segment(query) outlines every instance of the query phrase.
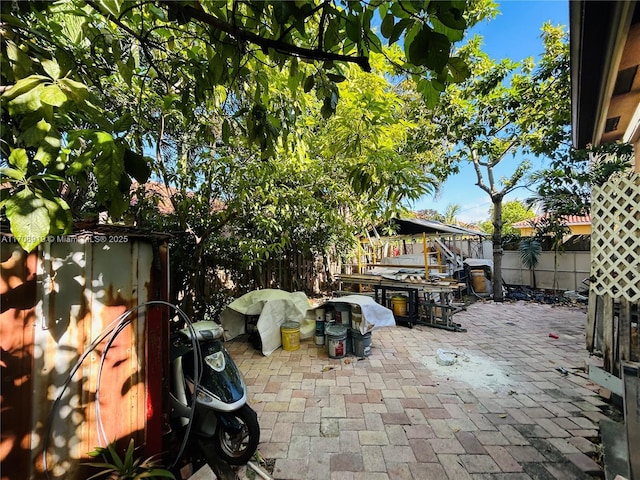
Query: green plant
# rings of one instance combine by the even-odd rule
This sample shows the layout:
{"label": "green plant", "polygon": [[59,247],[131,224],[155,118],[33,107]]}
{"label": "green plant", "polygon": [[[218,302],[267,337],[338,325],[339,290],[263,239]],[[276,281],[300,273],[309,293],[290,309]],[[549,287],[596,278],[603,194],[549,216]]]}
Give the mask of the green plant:
{"label": "green plant", "polygon": [[532,285],[535,290],[536,287],[535,266],[537,266],[539,258],[542,252],[542,248],[540,242],[536,239],[531,237],[527,237],[520,240],[519,247],[520,257],[523,265],[531,271],[532,275]]}
{"label": "green plant", "polygon": [[83,465],[88,465],[92,467],[103,468],[103,470],[92,476],[87,480],[91,480],[103,476],[110,480],[132,480],[145,479],[168,478],[175,480],[175,476],[169,471],[160,467],[158,460],[155,455],[146,459],[134,458],[134,441],[132,438],[125,453],[124,458],[120,458],[116,450],[115,442],[110,443],[107,447],[98,447],[87,454],[91,457],[95,457],[102,456],[105,461],[104,463],[86,463]]}

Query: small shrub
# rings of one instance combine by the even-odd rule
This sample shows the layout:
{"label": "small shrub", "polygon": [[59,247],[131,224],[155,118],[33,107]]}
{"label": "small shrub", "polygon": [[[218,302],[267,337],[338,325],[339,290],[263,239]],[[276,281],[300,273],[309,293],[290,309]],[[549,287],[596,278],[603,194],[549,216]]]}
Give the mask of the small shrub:
{"label": "small shrub", "polygon": [[85,463],[85,465],[98,468],[104,469],[86,480],[89,480],[104,477],[109,480],[128,480],[151,479],[167,478],[175,480],[175,476],[169,471],[161,467],[158,459],[154,456],[144,459],[138,458],[134,458],[134,441],[132,438],[125,453],[124,458],[120,458],[116,450],[115,442],[110,443],[107,447],[98,447],[87,454],[91,457],[95,457],[102,456],[105,462],[101,463]]}

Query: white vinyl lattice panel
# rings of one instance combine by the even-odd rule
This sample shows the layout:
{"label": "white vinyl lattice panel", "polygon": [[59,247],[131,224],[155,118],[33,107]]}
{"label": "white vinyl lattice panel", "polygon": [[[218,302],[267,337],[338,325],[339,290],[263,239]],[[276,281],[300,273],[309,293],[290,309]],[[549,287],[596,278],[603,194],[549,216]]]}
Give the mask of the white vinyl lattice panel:
{"label": "white vinyl lattice panel", "polygon": [[640,302],[640,173],[609,180],[604,186],[592,188],[592,200],[591,273],[592,279],[591,288],[599,295],[609,295],[615,299],[625,298],[631,302]]}

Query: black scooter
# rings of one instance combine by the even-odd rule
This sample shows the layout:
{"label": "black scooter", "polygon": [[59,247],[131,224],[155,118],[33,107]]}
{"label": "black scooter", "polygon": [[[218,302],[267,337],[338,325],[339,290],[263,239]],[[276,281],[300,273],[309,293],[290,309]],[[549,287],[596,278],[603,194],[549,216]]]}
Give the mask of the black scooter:
{"label": "black scooter", "polygon": [[244,378],[221,341],[223,334],[223,328],[214,322],[203,321],[193,323],[190,328],[185,328],[171,335],[171,384],[170,399],[173,423],[187,435],[195,435],[206,458],[206,449],[213,448],[217,457],[231,465],[239,465],[246,464],[254,454],[259,444],[260,430],[256,412],[248,405]]}

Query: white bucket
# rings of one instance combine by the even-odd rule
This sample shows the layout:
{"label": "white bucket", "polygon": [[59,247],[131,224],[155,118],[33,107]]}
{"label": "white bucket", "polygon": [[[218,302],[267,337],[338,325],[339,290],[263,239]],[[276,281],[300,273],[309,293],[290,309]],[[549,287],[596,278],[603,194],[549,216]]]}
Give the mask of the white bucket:
{"label": "white bucket", "polygon": [[327,340],[328,354],[330,358],[342,358],[346,356],[346,350],[347,328],[341,325],[335,325],[327,328]]}

